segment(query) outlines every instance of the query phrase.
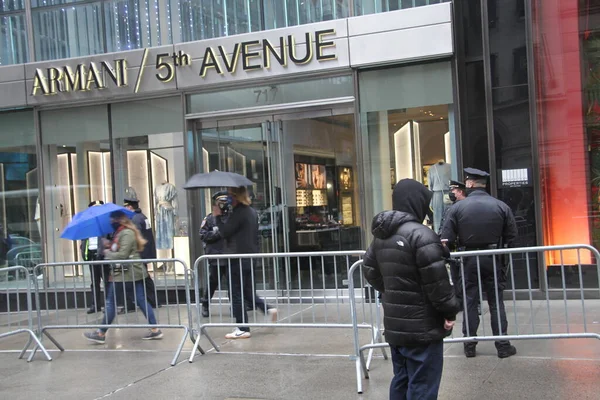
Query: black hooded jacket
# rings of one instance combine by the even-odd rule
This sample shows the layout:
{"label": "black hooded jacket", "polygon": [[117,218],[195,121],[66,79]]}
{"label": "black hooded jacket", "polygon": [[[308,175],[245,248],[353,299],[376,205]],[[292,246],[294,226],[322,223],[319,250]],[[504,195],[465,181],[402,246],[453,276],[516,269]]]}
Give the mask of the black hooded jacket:
{"label": "black hooded jacket", "polygon": [[459,310],[460,306],[450,282],[443,257],[443,248],[439,238],[432,230],[422,224],[427,212],[432,194],[421,184],[413,180],[406,179],[398,182],[393,191],[393,211],[385,211],[375,216],[372,223],[372,232],[375,237],[364,258],[364,274],[367,280],[374,288],[383,293],[385,337],[390,344],[397,346],[414,346],[425,345],[445,338],[444,319],[454,320]]}

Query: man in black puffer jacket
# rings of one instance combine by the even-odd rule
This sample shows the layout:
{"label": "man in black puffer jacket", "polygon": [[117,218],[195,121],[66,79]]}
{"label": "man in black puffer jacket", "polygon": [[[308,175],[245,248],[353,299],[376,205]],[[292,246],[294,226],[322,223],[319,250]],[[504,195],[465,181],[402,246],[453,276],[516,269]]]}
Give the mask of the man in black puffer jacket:
{"label": "man in black puffer jacket", "polygon": [[443,339],[451,330],[460,306],[450,282],[444,259],[444,249],[438,236],[422,223],[425,218],[432,194],[423,184],[411,179],[405,179],[397,182],[393,192],[393,211],[384,211],[373,218],[372,232],[375,237],[364,258],[364,274],[368,282],[383,295],[385,337],[391,347],[394,373],[390,388],[390,399],[437,399],[443,367]]}

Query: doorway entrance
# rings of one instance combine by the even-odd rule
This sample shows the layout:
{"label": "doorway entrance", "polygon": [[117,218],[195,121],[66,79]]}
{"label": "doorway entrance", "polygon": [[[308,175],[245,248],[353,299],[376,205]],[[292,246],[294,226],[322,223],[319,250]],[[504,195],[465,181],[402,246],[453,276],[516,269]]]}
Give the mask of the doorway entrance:
{"label": "doorway entrance", "polygon": [[[354,250],[360,248],[362,235],[359,214],[356,146],[353,107],[338,107],[277,114],[272,113],[239,118],[200,119],[195,122],[197,152],[202,154],[198,161],[201,171],[219,170],[240,173],[255,183],[250,189],[252,204],[259,216],[259,252],[266,253],[313,251]],[[317,269],[327,275],[313,274],[315,288],[323,288],[340,286],[345,278],[342,273],[336,275],[325,265]],[[280,283],[278,278],[283,272],[283,266],[265,261],[265,283],[257,283],[258,289],[276,289]],[[201,217],[210,212],[211,196],[217,189],[201,193]],[[294,273],[303,274],[306,268],[293,268]]]}

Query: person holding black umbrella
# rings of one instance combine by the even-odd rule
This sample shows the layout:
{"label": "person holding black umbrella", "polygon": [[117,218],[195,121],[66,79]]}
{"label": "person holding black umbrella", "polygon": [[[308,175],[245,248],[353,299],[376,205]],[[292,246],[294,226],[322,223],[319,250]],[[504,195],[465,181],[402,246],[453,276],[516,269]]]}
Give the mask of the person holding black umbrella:
{"label": "person holding black umbrella", "polygon": [[[215,254],[223,254],[224,241],[217,226],[216,217],[210,212],[204,219],[201,225],[200,232],[200,238],[204,243],[204,251],[206,255]],[[209,265],[208,288],[206,288],[202,300],[202,313],[203,317],[209,317],[210,313],[209,305],[214,294],[219,285],[219,276],[225,278],[227,275],[226,261],[215,259],[208,260]],[[228,208],[228,195],[227,191],[219,191],[212,196],[213,204],[218,205],[220,209]]]}
{"label": "person holding black umbrella", "polygon": [[[212,213],[216,218],[217,225],[220,235],[225,241],[224,254],[243,254],[258,253],[259,232],[257,212],[250,206],[251,202],[246,187],[228,188],[228,200],[231,205],[231,210],[228,214],[226,221],[223,217],[223,212],[218,205],[213,205]],[[248,320],[246,309],[242,305],[243,301],[246,305],[255,304],[261,312],[270,316],[274,323],[277,318],[277,309],[267,304],[264,300],[256,295],[252,279],[252,264],[250,259],[231,259],[230,270],[232,312],[239,326],[232,332],[226,335],[226,339],[243,339],[251,337],[250,328],[244,325]]]}

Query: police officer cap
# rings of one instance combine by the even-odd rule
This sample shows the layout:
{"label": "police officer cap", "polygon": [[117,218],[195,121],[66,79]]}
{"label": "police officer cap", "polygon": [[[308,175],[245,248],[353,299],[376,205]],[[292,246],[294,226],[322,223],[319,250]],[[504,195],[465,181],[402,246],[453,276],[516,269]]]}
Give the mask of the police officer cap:
{"label": "police officer cap", "polygon": [[139,203],[139,201],[136,197],[132,196],[128,196],[124,198],[124,203],[126,204],[135,203]]}
{"label": "police officer cap", "polygon": [[467,188],[466,187],[464,183],[458,181],[450,180],[449,183],[449,188],[451,189],[455,189],[455,188],[463,190]]}
{"label": "police officer cap", "polygon": [[88,206],[89,207],[91,207],[99,205],[103,205],[105,203],[101,200],[96,200],[91,202],[90,202]]}
{"label": "police officer cap", "polygon": [[218,200],[216,199],[223,200],[218,198],[225,197],[229,194],[228,193],[227,191],[218,191],[212,195],[212,200],[214,201]]}
{"label": "police officer cap", "polygon": [[466,168],[464,169],[465,175],[465,180],[470,179],[480,179],[485,178],[489,176],[489,173],[486,172],[475,168]]}

